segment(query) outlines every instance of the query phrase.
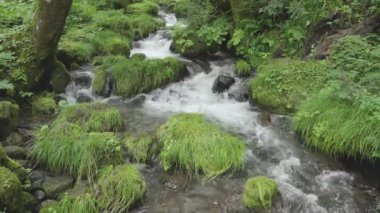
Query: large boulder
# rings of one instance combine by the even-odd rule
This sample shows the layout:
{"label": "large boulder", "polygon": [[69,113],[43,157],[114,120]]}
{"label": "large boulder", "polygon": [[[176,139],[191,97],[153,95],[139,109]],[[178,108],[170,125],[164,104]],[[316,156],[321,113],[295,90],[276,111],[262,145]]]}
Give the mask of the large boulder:
{"label": "large boulder", "polygon": [[212,90],[215,93],[221,93],[227,90],[235,83],[235,79],[233,77],[221,75],[217,77],[217,78],[214,82]]}
{"label": "large boulder", "polygon": [[19,110],[19,106],[10,102],[6,101],[0,101],[0,140],[5,138],[11,134],[11,132],[15,130],[18,120]]}
{"label": "large boulder", "polygon": [[18,146],[5,146],[4,149],[6,153],[10,158],[14,159],[23,160],[27,158],[28,152],[25,148]]}

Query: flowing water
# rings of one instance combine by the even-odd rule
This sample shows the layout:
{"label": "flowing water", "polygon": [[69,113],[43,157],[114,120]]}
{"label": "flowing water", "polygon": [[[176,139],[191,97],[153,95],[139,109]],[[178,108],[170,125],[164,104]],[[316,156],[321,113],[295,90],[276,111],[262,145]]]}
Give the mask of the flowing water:
{"label": "flowing water", "polygon": [[[154,165],[141,165],[140,168],[144,175],[148,186],[148,191],[142,206],[133,212],[247,212],[241,203],[241,197],[245,181],[249,178],[259,175],[265,175],[275,179],[278,184],[281,195],[276,201],[274,207],[270,212],[314,212],[318,213],[343,212],[374,212],[380,200],[380,196],[374,185],[365,178],[360,173],[349,170],[340,162],[325,155],[309,150],[301,144],[290,128],[291,124],[291,118],[279,115],[270,115],[272,121],[268,126],[260,123],[260,110],[256,107],[252,106],[246,101],[240,102],[231,97],[231,93],[244,89],[244,81],[239,79],[234,76],[233,60],[223,57],[218,60],[208,60],[209,68],[203,64],[186,60],[191,75],[181,82],[173,83],[162,89],[158,89],[148,94],[141,94],[132,99],[124,100],[118,97],[112,97],[107,99],[91,96],[92,99],[100,99],[120,108],[125,118],[127,131],[141,133],[153,131],[171,115],[183,112],[194,112],[204,114],[210,121],[218,124],[227,131],[239,135],[244,138],[247,146],[245,169],[238,173],[228,174],[210,181],[192,180],[180,173],[168,174],[164,173],[158,162]],[[135,44],[132,54],[143,53],[149,58],[180,57],[169,50],[171,42],[168,30],[162,30]],[[86,67],[73,74],[74,81],[68,86],[65,97],[73,103],[77,101],[78,95],[82,93],[91,94],[91,86],[82,87],[74,80],[78,76],[82,75],[92,76],[90,71],[93,67]],[[220,94],[213,93],[211,89],[214,81],[220,75],[226,75],[235,77],[237,83],[227,92]],[[176,21],[174,14],[160,13],[167,23],[168,27],[173,26]]]}

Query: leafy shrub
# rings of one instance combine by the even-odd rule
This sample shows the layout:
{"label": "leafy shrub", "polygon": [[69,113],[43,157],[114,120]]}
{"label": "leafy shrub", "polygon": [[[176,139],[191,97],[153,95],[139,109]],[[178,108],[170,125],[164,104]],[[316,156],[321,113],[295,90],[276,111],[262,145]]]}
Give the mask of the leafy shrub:
{"label": "leafy shrub", "polygon": [[180,114],[171,117],[166,124],[161,127],[158,134],[159,140],[164,144],[160,155],[165,171],[174,167],[185,170],[190,175],[196,175],[200,173],[204,173],[208,179],[221,175],[231,169],[237,170],[242,168],[244,164],[244,157],[245,147],[243,142],[238,138],[222,131],[219,127],[206,121],[202,115],[198,114]]}
{"label": "leafy shrub", "polygon": [[[133,58],[129,59],[121,56],[117,56],[113,57],[109,57],[105,59],[104,64],[95,74],[95,83],[94,88],[97,93],[102,93],[105,79],[103,77],[110,75],[116,80],[117,88],[117,94],[125,97],[129,97],[143,92],[147,92],[160,87],[168,83],[179,79],[187,74],[187,70],[185,66],[182,62],[175,58],[155,59],[149,59],[141,60],[137,58]],[[106,70],[110,72],[106,75]]]}
{"label": "leafy shrub", "polygon": [[120,165],[115,167],[111,166],[105,167],[101,172],[98,181],[97,186],[100,192],[99,201],[100,206],[105,209],[110,213],[123,212],[127,211],[134,203],[142,199],[146,190],[146,187],[144,179],[137,169],[132,165]]}
{"label": "leafy shrub", "polygon": [[257,176],[259,177],[252,178],[247,181],[244,188],[243,203],[247,208],[252,209],[268,209],[272,206],[273,200],[277,194],[278,191],[276,182],[273,180],[264,176]]}
{"label": "leafy shrub", "polygon": [[284,113],[293,112],[298,108],[300,103],[310,95],[318,91],[325,86],[329,74],[328,67],[324,61],[309,61],[287,60],[273,60],[266,65],[263,65],[258,68],[257,76],[251,81],[251,90],[252,98],[262,105],[274,109],[278,112]]}

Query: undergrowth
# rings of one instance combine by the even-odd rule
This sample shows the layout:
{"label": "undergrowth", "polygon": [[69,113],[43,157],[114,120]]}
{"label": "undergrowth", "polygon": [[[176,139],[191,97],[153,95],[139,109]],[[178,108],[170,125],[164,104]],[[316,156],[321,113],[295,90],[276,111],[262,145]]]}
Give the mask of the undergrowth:
{"label": "undergrowth", "polygon": [[66,196],[56,204],[48,205],[44,207],[39,211],[42,213],[69,213],[73,212],[88,213],[96,213],[100,212],[98,209],[95,197],[92,195],[87,193],[85,194],[73,197],[69,196]]}
{"label": "undergrowth", "polygon": [[186,171],[190,175],[196,175],[202,173],[208,178],[212,178],[221,175],[229,170],[238,170],[244,167],[244,158],[245,146],[241,139],[225,132],[217,126],[206,121],[202,115],[198,114],[180,114],[171,117],[165,125],[160,128],[158,134],[159,140],[163,143],[163,147],[160,156],[165,170],[176,168]]}
{"label": "undergrowth", "polygon": [[161,146],[159,142],[158,142],[156,138],[148,135],[144,135],[137,138],[133,136],[129,136],[125,137],[124,141],[124,145],[125,145],[128,151],[128,153],[133,160],[134,162],[141,163],[145,163],[150,161],[159,153]]}

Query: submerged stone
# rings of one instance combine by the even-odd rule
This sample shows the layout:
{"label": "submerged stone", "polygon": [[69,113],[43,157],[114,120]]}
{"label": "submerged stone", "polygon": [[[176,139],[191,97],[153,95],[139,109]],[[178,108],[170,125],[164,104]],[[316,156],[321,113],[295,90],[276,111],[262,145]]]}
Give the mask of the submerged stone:
{"label": "submerged stone", "polygon": [[236,82],[234,78],[229,76],[219,75],[221,76],[218,76],[216,80],[215,80],[213,85],[212,90],[214,93],[221,93],[227,90]]}

